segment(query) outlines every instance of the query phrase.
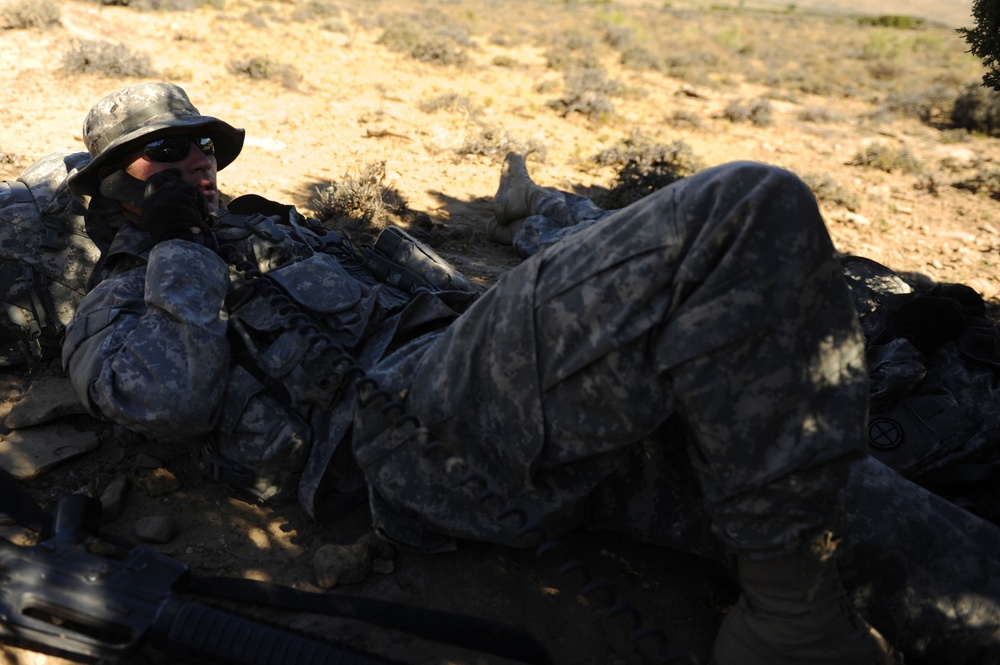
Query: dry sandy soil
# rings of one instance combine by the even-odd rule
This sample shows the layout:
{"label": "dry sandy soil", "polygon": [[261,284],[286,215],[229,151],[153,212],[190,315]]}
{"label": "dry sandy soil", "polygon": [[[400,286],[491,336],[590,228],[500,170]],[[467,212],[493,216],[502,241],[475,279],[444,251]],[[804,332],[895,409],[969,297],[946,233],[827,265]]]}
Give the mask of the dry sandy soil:
{"label": "dry sandy soil", "polygon": [[[0,110],[0,177],[14,177],[33,160],[55,149],[82,149],[79,130],[88,107],[106,93],[136,79],[66,71],[62,56],[79,40],[103,40],[149,56],[156,77],[181,83],[201,110],[247,128],[244,155],[220,177],[225,194],[258,193],[311,210],[316,189],[358,175],[363,166],[385,162],[385,184],[430,220],[440,251],[484,288],[519,260],[509,249],[490,244],[483,235],[504,152],[510,147],[542,146],[528,164],[538,183],[597,195],[608,190],[618,169],[592,159],[636,131],[664,145],[683,140],[705,167],[739,158],[774,163],[835,185],[840,194],[821,196],[821,205],[837,247],[934,280],[968,282],[994,303],[1000,293],[1000,202],[954,185],[996,168],[1000,155],[997,139],[954,131],[935,107],[928,122],[884,109],[894,93],[923,91],[934,81],[956,94],[982,74],[953,29],[968,23],[968,3],[925,3],[927,18],[942,22],[910,33],[862,26],[842,12],[873,3],[817,2],[835,16],[798,9],[712,8],[706,3],[487,2],[395,3],[388,0],[345,4],[324,15],[295,20],[293,3],[233,2],[169,12],[73,1],[59,3],[60,22],[50,27],[0,31],[0,87],[6,91]],[[104,528],[135,541],[135,523],[145,515],[173,515],[181,525],[176,538],[155,547],[206,575],[246,576],[319,591],[312,558],[324,543],[352,544],[370,529],[363,508],[332,525],[311,524],[295,506],[272,508],[246,504],[200,476],[183,449],[152,441],[138,442],[80,415],[65,422],[100,434],[100,448],[42,474],[25,485],[46,506],[62,493],[84,491],[97,496],[117,477],[129,486],[122,514]],[[330,593],[367,596],[509,622],[537,634],[560,664],[637,662],[619,621],[609,618],[530,552],[469,543],[454,553],[430,556],[398,552],[391,572],[371,574],[363,583],[335,587]],[[724,571],[708,562],[599,534],[577,533],[565,538],[572,550],[641,610],[646,623],[664,628],[675,646],[705,660],[716,628],[734,593]],[[604,42],[587,49],[622,86],[609,113],[563,115],[548,102],[559,97],[564,78],[548,54],[558,40],[601,24],[625,26],[663,52],[702,56],[663,70],[626,68]],[[408,664],[507,662],[370,625],[278,613],[273,618]],[[414,12],[442,12],[469,30],[468,62],[461,66],[417,59],[379,43],[387,17]],[[872,143],[907,152],[920,166],[917,170],[889,172],[856,164]],[[736,101],[768,98],[772,123],[738,122],[725,111]],[[294,68],[294,75],[253,78],[233,71],[232,63],[255,57]],[[0,375],[7,400],[16,402],[32,381],[60,373],[54,368]],[[179,490],[152,498],[146,483],[161,465],[179,480]],[[4,648],[5,663],[57,662],[19,649]],[[877,72],[882,83],[860,84],[858,72]],[[885,10],[884,14],[919,11],[919,2]],[[878,51],[858,70],[860,53]],[[670,20],[653,26],[652,15]]]}

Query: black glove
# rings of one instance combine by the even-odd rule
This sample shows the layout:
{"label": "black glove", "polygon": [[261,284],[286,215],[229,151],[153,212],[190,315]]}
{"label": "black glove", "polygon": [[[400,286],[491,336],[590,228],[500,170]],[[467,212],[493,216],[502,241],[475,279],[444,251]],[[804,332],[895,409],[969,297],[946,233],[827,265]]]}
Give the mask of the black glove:
{"label": "black glove", "polygon": [[203,193],[196,187],[183,180],[179,169],[168,169],[152,175],[147,179],[142,211],[142,222],[156,243],[171,239],[184,239],[204,245],[210,242],[211,232],[207,223],[209,217],[206,200]]}
{"label": "black glove", "polygon": [[899,337],[904,337],[926,355],[947,342],[958,337],[965,328],[966,324],[961,301],[953,298],[914,293],[893,312],[892,321],[892,332]]}

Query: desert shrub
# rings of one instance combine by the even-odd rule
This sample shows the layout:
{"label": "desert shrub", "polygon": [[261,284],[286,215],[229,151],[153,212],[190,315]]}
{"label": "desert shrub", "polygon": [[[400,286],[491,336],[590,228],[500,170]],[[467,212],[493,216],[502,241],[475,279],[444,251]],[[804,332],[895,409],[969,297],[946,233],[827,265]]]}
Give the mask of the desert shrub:
{"label": "desert shrub", "polygon": [[661,71],[664,67],[664,61],[658,54],[642,46],[634,45],[621,51],[620,61],[623,66],[631,69],[642,70]]}
{"label": "desert shrub", "polygon": [[882,104],[882,109],[890,113],[907,117],[913,117],[929,123],[938,119],[942,115],[947,118],[954,103],[952,89],[949,85],[938,83],[924,89],[895,92],[888,94]]}
{"label": "desert shrub", "polygon": [[533,91],[539,94],[548,94],[553,93],[560,89],[561,85],[559,81],[554,79],[547,79],[539,82],[533,87]]}
{"label": "desert shrub", "polygon": [[610,189],[606,194],[594,197],[596,204],[607,209],[616,209],[624,207],[662,188],[695,172],[701,168],[701,161],[684,141],[676,141],[670,144],[657,143],[637,131],[633,131],[618,144],[597,154],[592,160],[603,166],[616,165],[621,166]]}
{"label": "desert shrub", "polygon": [[895,148],[882,143],[871,143],[856,155],[850,164],[884,171],[888,173],[898,172],[903,173],[918,174],[922,172],[923,168],[919,161],[905,147]]}
{"label": "desert shrub", "polygon": [[60,9],[55,0],[19,0],[0,7],[0,17],[10,29],[47,28],[59,22],[60,16]]}
{"label": "desert shrub", "polygon": [[924,22],[922,19],[904,15],[883,15],[879,16],[863,16],[858,18],[859,25],[865,25],[898,29],[915,29],[922,26]]}
{"label": "desert shrub", "polygon": [[494,66],[506,68],[513,68],[517,67],[518,63],[515,59],[509,56],[503,55],[498,55],[493,58],[492,63]]}
{"label": "desert shrub", "polygon": [[295,66],[270,59],[266,57],[252,57],[248,59],[231,61],[228,68],[231,73],[248,77],[257,80],[270,80],[279,82],[284,86],[291,89],[297,88],[303,77]]}
{"label": "desert shrub", "polygon": [[953,144],[966,142],[970,139],[970,135],[969,131],[961,128],[951,128],[949,129],[943,129],[939,135],[939,141],[943,144]]}
{"label": "desert shrub", "polygon": [[965,91],[956,99],[951,118],[954,125],[970,131],[983,133],[989,136],[1000,136],[1000,93],[992,89],[973,84],[967,87]]}
{"label": "desert shrub", "polygon": [[807,174],[801,176],[804,181],[819,201],[844,207],[853,212],[857,212],[860,207],[860,199],[858,195],[846,190],[827,174]]}
{"label": "desert shrub", "polygon": [[393,16],[388,18],[383,27],[383,32],[377,43],[381,44],[393,51],[403,53],[416,60],[447,65],[465,65],[471,60],[467,50],[473,45],[463,27],[447,18],[439,12],[429,11],[418,14]]}
{"label": "desert shrub", "polygon": [[591,37],[576,31],[568,31],[557,35],[552,44],[544,53],[548,68],[565,71],[576,68],[600,68],[600,62],[596,54],[597,48],[597,42]]}
{"label": "desert shrub", "polygon": [[324,0],[309,0],[296,6],[295,10],[290,14],[290,20],[296,22],[306,22],[321,19],[327,19],[340,16],[341,9],[338,5]]}
{"label": "desert shrub", "polygon": [[798,115],[799,119],[805,122],[839,122],[844,120],[843,114],[826,106],[815,105],[804,108]]}
{"label": "desert shrub", "polygon": [[688,144],[680,140],[667,144],[656,142],[637,130],[633,130],[629,135],[614,145],[600,152],[591,159],[600,166],[625,165],[633,161],[640,169],[656,165],[668,168],[672,172],[685,176],[690,175],[701,169],[702,164]]}
{"label": "desert shrub", "polygon": [[328,185],[317,189],[310,202],[311,209],[324,226],[346,232],[359,242],[368,242],[389,223],[390,215],[406,209],[407,203],[398,193],[384,185],[385,175],[385,161],[363,165],[356,174],[345,173],[341,180],[332,182]]}
{"label": "desert shrub", "polygon": [[1000,199],[1000,169],[992,169],[977,174],[970,178],[954,183],[953,186],[957,188],[967,190],[977,194],[983,194],[995,199]]}
{"label": "desert shrub", "polygon": [[420,102],[418,106],[420,110],[426,113],[433,113],[442,110],[453,112],[470,112],[473,108],[471,100],[466,96],[452,92],[448,92]]}
{"label": "desert shrub", "polygon": [[251,27],[262,30],[268,27],[266,20],[257,11],[246,11],[240,19],[251,26]]}
{"label": "desert shrub", "polygon": [[699,116],[694,112],[683,110],[676,110],[671,115],[666,118],[667,123],[674,127],[682,128],[685,127],[696,129],[700,129],[704,126]]}
{"label": "desert shrub", "polygon": [[601,121],[614,112],[614,106],[608,96],[619,96],[624,88],[618,79],[608,79],[601,68],[576,68],[566,73],[563,95],[558,99],[547,102],[548,106],[556,110],[564,117],[578,113],[593,121]]}
{"label": "desert shrub", "polygon": [[749,52],[749,48],[743,40],[743,30],[742,25],[730,25],[723,28],[716,32],[714,36],[715,41],[724,48],[735,53],[745,53]]}
{"label": "desert shrub", "polygon": [[129,6],[139,11],[158,12],[180,12],[191,11],[203,6],[207,6],[223,10],[224,0],[127,0],[120,3]]}
{"label": "desert shrub", "polygon": [[524,154],[534,154],[543,162],[547,151],[543,145],[535,141],[523,142],[513,136],[503,128],[496,126],[489,126],[481,129],[479,133],[465,139],[461,145],[455,150],[458,155],[479,155],[489,157],[496,161],[502,160],[508,153],[513,152]]}
{"label": "desert shrub", "polygon": [[733,122],[744,122],[749,121],[756,126],[763,127],[773,124],[773,108],[769,100],[765,98],[756,98],[749,100],[737,99],[730,102],[723,112],[723,116]]}
{"label": "desert shrub", "polygon": [[635,41],[634,32],[630,27],[624,25],[614,24],[609,24],[604,26],[602,40],[614,49],[621,51],[633,46]]}
{"label": "desert shrub", "polygon": [[875,81],[889,81],[897,79],[903,74],[905,70],[904,66],[893,60],[884,58],[880,58],[870,62],[867,67],[868,73]]}
{"label": "desert shrub", "polygon": [[81,40],[72,42],[62,59],[62,67],[71,74],[89,73],[121,78],[142,78],[154,76],[156,72],[152,66],[150,57],[146,54],[133,52],[123,44],[96,40]]}

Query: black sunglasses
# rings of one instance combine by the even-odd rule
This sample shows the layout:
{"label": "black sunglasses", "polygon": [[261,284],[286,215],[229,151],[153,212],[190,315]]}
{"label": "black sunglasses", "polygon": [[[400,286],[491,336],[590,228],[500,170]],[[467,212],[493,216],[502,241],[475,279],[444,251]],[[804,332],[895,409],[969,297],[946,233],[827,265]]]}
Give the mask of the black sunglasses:
{"label": "black sunglasses", "polygon": [[143,153],[150,161],[165,163],[178,162],[187,158],[192,143],[196,144],[203,154],[210,156],[215,154],[215,147],[213,141],[210,137],[201,137],[196,135],[169,136],[150,142],[144,146]]}

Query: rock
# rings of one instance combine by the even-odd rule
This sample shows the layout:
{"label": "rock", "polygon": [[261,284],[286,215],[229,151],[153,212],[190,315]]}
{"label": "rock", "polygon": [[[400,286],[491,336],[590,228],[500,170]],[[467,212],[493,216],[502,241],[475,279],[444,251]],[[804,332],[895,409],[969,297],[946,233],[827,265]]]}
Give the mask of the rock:
{"label": "rock", "polygon": [[328,544],[318,549],[314,557],[314,568],[318,584],[321,588],[328,589],[339,584],[353,584],[358,583],[366,579],[372,568],[368,549],[357,544],[348,546]]}
{"label": "rock", "polygon": [[396,555],[396,548],[390,543],[382,539],[374,532],[370,532],[360,537],[356,544],[366,548],[369,552],[369,555],[372,559],[389,561],[394,559]]}
{"label": "rock", "polygon": [[383,574],[390,574],[394,572],[394,561],[383,559],[372,559],[372,572]]}
{"label": "rock", "polygon": [[111,481],[105,488],[100,497],[100,501],[102,506],[102,522],[107,523],[116,520],[120,515],[124,504],[124,500],[127,487],[127,483],[124,476],[118,476]]}
{"label": "rock", "polygon": [[161,544],[169,542],[175,538],[179,531],[180,526],[177,520],[167,514],[163,516],[150,516],[142,518],[136,522],[134,531],[137,537],[146,542],[156,543]]}
{"label": "rock", "polygon": [[41,376],[31,382],[25,395],[13,406],[3,423],[12,430],[42,424],[66,415],[87,414],[86,410],[80,401],[68,378],[52,376]]}
{"label": "rock", "polygon": [[97,448],[100,442],[95,432],[80,432],[65,424],[50,424],[27,428],[0,435],[0,467],[7,471],[17,479],[22,480],[32,478],[60,463]]}
{"label": "rock", "polygon": [[314,557],[314,564],[318,585],[325,589],[337,585],[360,583],[372,572],[388,573],[393,572],[396,550],[394,546],[378,537],[373,531],[361,536],[353,545],[325,545],[319,549]]}
{"label": "rock", "polygon": [[181,488],[181,484],[174,474],[162,467],[154,470],[145,482],[145,488],[147,493],[150,497],[155,498],[171,494],[177,491]]}

